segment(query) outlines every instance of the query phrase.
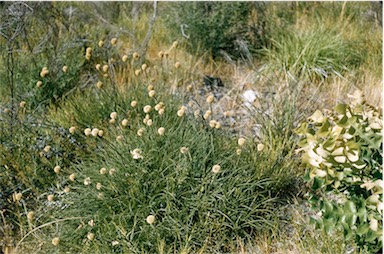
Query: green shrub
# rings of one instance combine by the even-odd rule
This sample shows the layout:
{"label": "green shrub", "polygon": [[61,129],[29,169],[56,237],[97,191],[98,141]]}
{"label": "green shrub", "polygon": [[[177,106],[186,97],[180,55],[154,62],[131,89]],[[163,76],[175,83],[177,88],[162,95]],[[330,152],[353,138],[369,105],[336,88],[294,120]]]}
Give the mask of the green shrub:
{"label": "green shrub", "polygon": [[382,217],[383,207],[382,192],[383,188],[382,173],[382,155],[383,151],[382,140],[382,117],[380,113],[364,101],[361,92],[357,91],[352,95],[354,99],[351,105],[343,104],[337,105],[334,111],[328,111],[324,114],[318,110],[309,118],[308,122],[302,123],[297,132],[303,137],[299,144],[304,152],[303,161],[308,167],[305,178],[312,190],[309,194],[310,200],[316,210],[321,212],[322,217],[314,220],[317,226],[328,232],[335,228],[343,228],[346,239],[353,237],[355,241],[360,247],[362,251],[377,252],[382,246]]}

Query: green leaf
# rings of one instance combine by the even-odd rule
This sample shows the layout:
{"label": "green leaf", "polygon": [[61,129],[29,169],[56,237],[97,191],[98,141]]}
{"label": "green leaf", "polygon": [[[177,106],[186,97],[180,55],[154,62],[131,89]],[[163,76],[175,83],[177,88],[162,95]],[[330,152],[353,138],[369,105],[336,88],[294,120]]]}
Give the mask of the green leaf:
{"label": "green leaf", "polygon": [[346,211],[350,213],[356,213],[357,209],[356,211],[356,206],[354,202],[350,201],[346,201],[348,202],[345,202],[344,206]]}
{"label": "green leaf", "polygon": [[324,230],[327,234],[330,234],[335,225],[335,222],[333,218],[328,218],[330,219],[325,219],[323,220]]}
{"label": "green leaf", "polygon": [[317,177],[314,177],[314,181],[312,187],[313,190],[317,190],[323,187],[324,183],[324,180],[321,179]]}
{"label": "green leaf", "polygon": [[347,105],[345,104],[339,104],[335,107],[335,111],[339,114],[345,115],[346,113]]}
{"label": "green leaf", "polygon": [[339,127],[343,127],[345,128],[350,126],[349,122],[348,121],[348,117],[344,115],[337,123],[337,125],[341,126]]}
{"label": "green leaf", "polygon": [[360,236],[361,236],[365,234],[369,231],[369,225],[368,223],[364,223],[362,224],[357,228],[356,233]]}

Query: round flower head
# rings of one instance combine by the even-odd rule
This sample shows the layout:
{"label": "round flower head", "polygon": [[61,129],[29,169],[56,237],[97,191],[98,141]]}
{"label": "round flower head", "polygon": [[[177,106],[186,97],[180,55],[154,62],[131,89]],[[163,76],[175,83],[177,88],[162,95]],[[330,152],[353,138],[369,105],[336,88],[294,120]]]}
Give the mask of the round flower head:
{"label": "round flower head", "polygon": [[25,101],[21,101],[19,104],[20,109],[21,108],[24,108],[26,104],[26,102]]}
{"label": "round flower head", "polygon": [[104,135],[104,131],[103,130],[99,130],[97,135],[100,137],[102,137]]}
{"label": "round flower head", "polygon": [[103,75],[104,78],[108,78],[110,76],[106,73],[104,74]]}
{"label": "round flower head", "polygon": [[56,237],[52,239],[52,243],[55,247],[56,246],[58,245],[60,241],[59,237]]}
{"label": "round flower head", "polygon": [[84,179],[84,185],[90,185],[91,184],[91,180],[90,177],[88,177]]}
{"label": "round flower head", "polygon": [[172,45],[173,48],[177,48],[178,46],[178,41],[174,41]]}
{"label": "round flower head", "polygon": [[113,112],[111,113],[110,114],[110,118],[112,119],[116,119],[117,117],[117,112]]}
{"label": "round flower head", "polygon": [[95,236],[94,233],[89,232],[87,235],[88,240],[92,241],[92,239],[93,241]]}
{"label": "round flower head", "polygon": [[123,55],[122,60],[123,62],[127,62],[128,58],[128,56],[127,55]]}
{"label": "round flower head", "polygon": [[180,62],[176,62],[174,66],[177,70],[180,66],[181,65]]}
{"label": "round flower head", "polygon": [[110,243],[112,244],[110,245],[115,246],[119,244],[119,242],[115,240]]}
{"label": "round flower head", "polygon": [[137,101],[132,101],[130,105],[132,106],[130,107],[136,107],[137,103]]}
{"label": "round flower head", "polygon": [[215,128],[216,124],[216,120],[211,120],[209,123],[209,124],[211,128]]}
{"label": "round flower head", "polygon": [[149,98],[150,96],[151,98],[155,96],[156,94],[157,93],[153,90],[151,90],[150,92],[149,90],[148,96],[149,94]]}
{"label": "round flower head", "polygon": [[160,104],[156,104],[154,108],[157,112],[158,111],[161,109],[161,105]]}
{"label": "round flower head", "polygon": [[140,154],[143,152],[139,149],[138,148],[134,149],[134,150],[130,152],[134,160],[135,159],[141,159],[144,157]]}
{"label": "round flower head", "polygon": [[165,131],[165,128],[164,127],[160,127],[158,130],[158,134],[160,135],[164,135]]}
{"label": "round flower head", "polygon": [[144,132],[144,128],[140,128],[137,132],[138,137],[139,136],[142,136]]}
{"label": "round flower head", "polygon": [[159,115],[163,115],[165,111],[164,108],[160,108],[162,109],[159,109],[158,113]]}
{"label": "round flower head", "polygon": [[99,130],[98,128],[94,128],[93,130],[92,128],[91,135],[95,137],[98,136]]}
{"label": "round flower head", "polygon": [[222,114],[226,117],[229,117],[231,115],[230,112],[231,111],[226,111]]}
{"label": "round flower head", "polygon": [[117,38],[112,38],[111,41],[111,45],[113,45],[113,46],[117,44]]}
{"label": "round flower head", "polygon": [[86,50],[86,54],[91,54],[92,52],[92,48],[91,47],[87,47]]}
{"label": "round flower head", "polygon": [[54,172],[57,174],[59,174],[61,169],[61,167],[57,165],[57,166],[54,167]]}
{"label": "round flower head", "polygon": [[121,141],[124,139],[122,135],[120,135],[116,137],[116,141],[120,142]]}
{"label": "round flower head", "polygon": [[41,81],[37,81],[36,86],[37,88],[41,88],[43,84],[43,82]]}
{"label": "round flower head", "polygon": [[96,86],[98,89],[102,89],[103,87],[103,83],[100,81],[99,80],[96,84]]}
{"label": "round flower head", "polygon": [[190,150],[186,147],[182,147],[181,146],[180,151],[182,154],[185,154]]}
{"label": "round flower head", "polygon": [[143,109],[144,113],[149,114],[147,113],[151,112],[152,108],[150,105],[146,105]]}
{"label": "round flower head", "polygon": [[220,129],[222,125],[221,124],[220,122],[216,121],[215,127],[216,129]]}
{"label": "round flower head", "polygon": [[239,155],[240,155],[242,151],[239,147],[236,151],[236,154]]}
{"label": "round flower head", "polygon": [[102,40],[101,39],[98,43],[99,48],[100,47],[103,47],[104,45],[104,41]]}
{"label": "round flower head", "polygon": [[71,181],[75,181],[75,178],[76,176],[73,172],[69,177],[69,178]]}
{"label": "round flower head", "polygon": [[220,165],[217,164],[212,167],[212,172],[216,174],[217,173],[219,173],[221,169]]}
{"label": "round flower head", "polygon": [[96,189],[99,190],[102,188],[102,184],[98,182],[96,185]]}
{"label": "round flower head", "polygon": [[72,134],[74,134],[76,130],[76,127],[75,126],[71,126],[69,129],[69,133]]}
{"label": "round flower head", "polygon": [[32,221],[34,217],[34,213],[35,212],[31,211],[27,213],[27,217],[29,221]]}
{"label": "round flower head", "polygon": [[187,109],[187,107],[183,105],[180,107],[180,110],[186,111]]}
{"label": "round flower head", "polygon": [[196,119],[200,117],[200,110],[195,110],[194,112],[194,116]]}
{"label": "round flower head", "polygon": [[48,145],[46,146],[45,146],[43,150],[45,150],[43,151],[47,153],[50,152],[51,148],[52,147]]}
{"label": "round flower head", "polygon": [[139,70],[138,68],[137,70],[135,70],[134,74],[136,75],[134,76],[139,76],[141,72],[140,68]]}
{"label": "round flower head", "polygon": [[55,195],[51,194],[47,196],[47,200],[50,202],[52,202],[54,200],[54,196]]}
{"label": "round flower head", "polygon": [[213,95],[209,95],[206,100],[209,104],[213,103],[214,99],[214,96]]}
{"label": "round flower head", "polygon": [[102,200],[104,197],[104,193],[103,192],[99,192],[97,196],[97,198]]}
{"label": "round flower head", "polygon": [[50,73],[49,72],[49,71],[47,67],[43,67],[43,68],[40,73],[40,76],[43,78]]}
{"label": "round flower head", "polygon": [[109,120],[110,125],[111,124],[115,124],[116,123],[116,119],[113,118]]}
{"label": "round flower head", "polygon": [[132,56],[133,58],[133,59],[137,60],[140,56],[137,52],[134,52]]}
{"label": "round flower head", "polygon": [[69,193],[70,191],[70,190],[69,186],[65,186],[64,191],[65,193]]}
{"label": "round flower head", "polygon": [[123,127],[124,125],[124,127],[128,126],[129,121],[127,120],[129,119],[123,119],[121,123]]}
{"label": "round flower head", "polygon": [[238,139],[238,144],[239,146],[243,146],[245,143],[246,139],[241,137],[241,138]]}
{"label": "round flower head", "polygon": [[208,119],[212,112],[209,110],[207,110],[204,115],[203,117],[206,121]]}
{"label": "round flower head", "polygon": [[161,50],[158,54],[159,58],[163,58],[164,56],[164,52],[162,51]]}
{"label": "round flower head", "polygon": [[103,168],[100,169],[100,174],[102,174],[103,175],[107,173],[107,169],[103,167]]}
{"label": "round flower head", "polygon": [[144,63],[144,65],[143,63],[141,67],[142,71],[146,72],[144,71],[146,71],[148,67],[147,64]]}
{"label": "round flower head", "polygon": [[264,144],[261,143],[257,145],[257,149],[259,152],[263,150],[264,148]]}
{"label": "round flower head", "polygon": [[150,126],[149,127],[153,125],[153,123],[152,119],[148,119],[146,123],[148,125],[146,126]]}
{"label": "round flower head", "polygon": [[103,65],[102,70],[104,73],[108,72],[109,68],[109,66],[107,65]]}
{"label": "round flower head", "polygon": [[102,64],[96,64],[95,68],[99,71],[100,71],[101,65]]}
{"label": "round flower head", "polygon": [[87,136],[91,135],[92,131],[90,128],[87,128],[84,130],[84,134]]}
{"label": "round flower head", "polygon": [[14,201],[20,201],[22,198],[22,193],[15,193],[14,196]]}
{"label": "round flower head", "polygon": [[91,58],[91,54],[86,54],[85,58],[87,58],[85,59],[89,61]]}
{"label": "round flower head", "polygon": [[187,91],[190,92],[192,92],[193,88],[193,86],[192,85],[188,85],[187,87]]}
{"label": "round flower head", "polygon": [[68,66],[63,66],[62,69],[63,72],[66,73],[68,69]]}
{"label": "round flower head", "polygon": [[177,116],[180,117],[184,116],[185,112],[183,109],[181,109],[177,111]]}
{"label": "round flower head", "polygon": [[148,91],[150,91],[154,90],[154,86],[153,85],[148,85],[147,90]]}
{"label": "round flower head", "polygon": [[109,175],[111,175],[111,176],[115,174],[116,173],[116,169],[112,168],[109,170]]}
{"label": "round flower head", "polygon": [[153,224],[155,221],[155,216],[154,215],[150,215],[146,218],[146,222],[149,224]]}

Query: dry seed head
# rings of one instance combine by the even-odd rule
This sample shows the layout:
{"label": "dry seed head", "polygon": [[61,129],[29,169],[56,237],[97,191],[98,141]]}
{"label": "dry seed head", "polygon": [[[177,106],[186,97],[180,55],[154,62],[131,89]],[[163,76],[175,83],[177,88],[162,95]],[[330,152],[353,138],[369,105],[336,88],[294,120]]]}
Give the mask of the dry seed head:
{"label": "dry seed head", "polygon": [[153,97],[157,94],[156,93],[154,90],[150,90],[152,91],[149,91],[148,96],[152,98]]}
{"label": "dry seed head", "polygon": [[73,172],[69,177],[69,178],[71,181],[75,181],[75,178],[76,176]]}
{"label": "dry seed head", "polygon": [[55,247],[56,246],[58,245],[60,241],[59,237],[56,237],[52,239],[52,243]]}
{"label": "dry seed head", "polygon": [[47,200],[50,202],[52,202],[54,200],[54,196],[55,195],[51,194],[47,196]]}
{"label": "dry seed head", "polygon": [[107,173],[107,169],[103,167],[103,168],[100,169],[100,174],[102,174],[103,175]]}
{"label": "dry seed head", "polygon": [[182,147],[181,146],[180,151],[182,154],[185,154],[190,150],[186,147]]}
{"label": "dry seed head", "polygon": [[180,66],[181,65],[180,62],[176,62],[174,66],[177,70]]}
{"label": "dry seed head", "polygon": [[213,103],[214,99],[214,96],[213,95],[209,95],[206,100],[209,104]]}
{"label": "dry seed head", "polygon": [[128,126],[128,122],[129,124],[128,119],[123,119],[121,123],[123,127],[124,125],[124,127]]}
{"label": "dry seed head", "polygon": [[147,64],[142,64],[141,68],[143,70],[141,71],[146,71],[147,67],[148,68]]}
{"label": "dry seed head", "polygon": [[141,74],[141,70],[140,69],[136,69],[138,70],[135,70],[134,74],[136,75],[134,76],[139,76]]}
{"label": "dry seed head", "polygon": [[98,136],[99,130],[98,128],[94,128],[93,130],[92,128],[91,135],[95,137]]}
{"label": "dry seed head", "polygon": [[110,118],[113,119],[117,119],[117,112],[111,112],[110,114]]}
{"label": "dry seed head", "polygon": [[22,197],[22,193],[18,192],[20,193],[15,193],[14,196],[14,201],[20,201]]}
{"label": "dry seed head", "polygon": [[100,71],[101,65],[102,64],[96,64],[95,68],[99,71]]}
{"label": "dry seed head", "polygon": [[244,139],[246,138],[242,138],[242,137],[238,139],[238,144],[239,146],[243,146],[244,145],[246,140]]}
{"label": "dry seed head", "polygon": [[108,65],[107,65],[103,65],[102,70],[102,71],[106,73],[107,71],[108,73],[109,67]]}
{"label": "dry seed head", "polygon": [[59,174],[61,169],[61,167],[57,165],[57,166],[54,167],[54,172],[57,174]]}
{"label": "dry seed head", "polygon": [[132,56],[134,60],[135,58],[135,60],[139,59],[140,55],[136,52],[134,52]]}
{"label": "dry seed head", "polygon": [[163,136],[165,132],[165,128],[164,127],[160,127],[158,130],[158,134],[162,136],[162,134]]}
{"label": "dry seed head", "polygon": [[27,217],[29,221],[32,221],[34,217],[34,213],[35,212],[31,211],[27,213]]}
{"label": "dry seed head", "polygon": [[153,85],[148,85],[147,90],[148,91],[150,91],[154,90],[154,86]]}
{"label": "dry seed head", "polygon": [[164,57],[164,52],[162,51],[161,50],[158,54],[159,57],[162,58]]}
{"label": "dry seed head", "polygon": [[50,152],[51,148],[52,147],[48,145],[46,146],[45,146],[43,150],[45,150],[43,151],[47,153]]}
{"label": "dry seed head", "polygon": [[127,62],[128,58],[128,56],[127,55],[123,55],[122,60],[123,62]]}
{"label": "dry seed head", "polygon": [[99,80],[96,84],[96,86],[98,89],[102,89],[103,87],[103,83],[100,81]]}
{"label": "dry seed head", "polygon": [[153,224],[155,220],[155,216],[151,215],[150,215],[146,218],[146,222],[149,224]]}
{"label": "dry seed head", "polygon": [[75,126],[71,126],[69,129],[69,133],[72,134],[74,134],[76,130],[76,127]]}
{"label": "dry seed head", "polygon": [[26,104],[26,102],[25,101],[21,101],[19,104],[20,109],[21,108],[24,108]]}
{"label": "dry seed head", "polygon": [[37,81],[36,86],[38,88],[42,87],[43,83],[42,81]]}
{"label": "dry seed head", "polygon": [[90,185],[91,184],[91,180],[90,177],[88,177],[84,179],[84,185]]}
{"label": "dry seed head", "polygon": [[101,39],[98,43],[99,48],[100,47],[103,47],[104,45],[104,41],[102,40]]}
{"label": "dry seed head", "polygon": [[111,41],[111,45],[113,45],[113,46],[117,44],[117,38],[112,38]]}
{"label": "dry seed head", "polygon": [[177,48],[178,46],[178,41],[174,41],[172,45],[173,48]]}
{"label": "dry seed head", "polygon": [[68,66],[63,66],[62,69],[63,72],[66,73],[68,69]]}
{"label": "dry seed head", "polygon": [[109,175],[111,175],[111,176],[115,174],[116,173],[116,169],[115,168],[111,168],[109,171]]}
{"label": "dry seed head", "polygon": [[212,172],[216,174],[217,173],[219,173],[221,169],[220,165],[217,164],[212,167]]}

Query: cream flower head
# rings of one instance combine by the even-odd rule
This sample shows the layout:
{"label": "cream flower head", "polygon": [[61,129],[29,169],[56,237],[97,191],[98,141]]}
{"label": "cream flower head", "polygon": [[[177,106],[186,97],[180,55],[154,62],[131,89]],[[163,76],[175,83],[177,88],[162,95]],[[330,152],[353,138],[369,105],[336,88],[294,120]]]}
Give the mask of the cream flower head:
{"label": "cream flower head", "polygon": [[182,154],[186,154],[189,150],[190,149],[186,147],[182,147],[181,146],[180,151]]}
{"label": "cream flower head", "polygon": [[62,168],[58,165],[54,167],[54,172],[57,174],[59,174],[61,169]]}
{"label": "cream flower head", "polygon": [[135,148],[137,149],[135,149],[132,151],[130,151],[131,155],[132,155],[133,159],[137,160],[138,159],[143,159],[143,156],[140,154],[142,153],[141,149]]}
{"label": "cream flower head", "polygon": [[140,128],[137,132],[138,137],[139,136],[142,136],[144,132],[145,129],[144,128]]}
{"label": "cream flower head", "polygon": [[152,108],[150,105],[146,105],[143,109],[144,113],[146,113],[146,114],[150,112],[151,112]]}
{"label": "cream flower head", "polygon": [[238,139],[238,144],[239,146],[243,146],[245,144],[246,140],[246,139],[242,137]]}
{"label": "cream flower head", "polygon": [[117,119],[117,112],[111,112],[110,114],[110,118],[113,119]]}
{"label": "cream flower head", "polygon": [[68,70],[68,66],[63,66],[62,69],[62,70],[65,74]]}
{"label": "cream flower head", "polygon": [[43,150],[45,150],[43,151],[47,153],[50,152],[51,148],[52,147],[48,145],[46,146],[45,146]]}
{"label": "cream flower head", "polygon": [[214,99],[214,96],[213,95],[209,95],[206,100],[209,104],[213,103]]}
{"label": "cream flower head", "polygon": [[24,108],[26,104],[26,102],[25,101],[21,101],[19,104],[20,109],[21,108]]}
{"label": "cream flower head", "polygon": [[134,60],[135,58],[135,60],[139,59],[140,55],[136,52],[134,52],[132,56]]}
{"label": "cream flower head", "polygon": [[157,94],[156,93],[154,90],[150,90],[152,91],[149,91],[148,96],[152,98],[153,97]]}
{"label": "cream flower head", "polygon": [[144,63],[144,65],[143,63],[141,67],[142,71],[146,72],[144,71],[146,71],[148,67],[147,64]]}
{"label": "cream flower head", "polygon": [[96,64],[95,68],[99,71],[100,71],[101,65],[102,64]]}
{"label": "cream flower head", "polygon": [[185,112],[185,110],[181,109],[177,111],[177,116],[180,117],[184,116]]}
{"label": "cream flower head", "polygon": [[103,87],[103,83],[100,81],[99,80],[96,84],[96,86],[98,89],[102,89]]}
{"label": "cream flower head", "polygon": [[103,168],[100,169],[100,174],[102,174],[103,175],[107,173],[107,169],[103,167]]}
{"label": "cream flower head", "polygon": [[34,217],[34,213],[35,212],[31,211],[27,213],[27,217],[29,221],[32,221]]}
{"label": "cream flower head", "polygon": [[136,107],[137,103],[137,101],[133,100],[135,101],[132,101],[130,105],[132,106],[130,107]]}
{"label": "cream flower head", "polygon": [[104,45],[104,41],[102,40],[101,39],[98,43],[99,48],[100,47],[103,47]]}
{"label": "cream flower head", "polygon": [[216,174],[220,172],[221,168],[221,166],[217,164],[212,167],[212,172]]}
{"label": "cream flower head", "polygon": [[109,66],[107,65],[103,65],[102,70],[104,73],[108,72],[109,68]]}
{"label": "cream flower head", "polygon": [[181,65],[180,62],[176,62],[174,66],[177,70]]}
{"label": "cream flower head", "polygon": [[84,179],[84,185],[90,185],[91,184],[91,180],[90,177],[88,177]]}
{"label": "cream flower head", "polygon": [[123,62],[127,62],[128,58],[128,56],[127,55],[123,55],[122,60]]}
{"label": "cream flower head", "polygon": [[160,108],[162,109],[159,109],[158,113],[159,115],[163,115],[165,111],[164,108]]}
{"label": "cream flower head", "polygon": [[76,127],[75,126],[71,126],[69,129],[69,133],[72,134],[74,134],[76,130]]}
{"label": "cream flower head", "polygon": [[95,137],[98,136],[99,130],[98,128],[94,128],[93,130],[92,128],[91,135]]}
{"label": "cream flower head", "polygon": [[84,134],[87,136],[91,135],[92,131],[90,128],[87,128],[84,130]]}
{"label": "cream flower head", "polygon": [[160,127],[158,130],[158,134],[162,136],[162,134],[163,136],[165,132],[165,128],[164,127]]}
{"label": "cream flower head", "polygon": [[51,194],[47,196],[47,200],[50,202],[52,202],[54,200],[54,196],[55,195]]}
{"label": "cream flower head", "polygon": [[75,173],[72,173],[69,177],[69,178],[71,181],[75,181],[75,177],[76,177]]}
{"label": "cream flower head", "polygon": [[43,82],[41,81],[37,81],[36,86],[37,88],[41,88],[43,84]]}
{"label": "cream flower head", "polygon": [[92,239],[93,241],[95,237],[94,233],[89,232],[87,235],[88,240],[92,241]]}
{"label": "cream flower head", "polygon": [[116,137],[116,141],[120,142],[121,141],[125,138],[121,135],[119,135]]}
{"label": "cream flower head", "polygon": [[261,143],[257,145],[257,149],[259,152],[263,150],[264,148],[264,144]]}
{"label": "cream flower head", "polygon": [[123,119],[121,123],[123,127],[124,125],[124,127],[128,126],[129,122],[128,119]]}
{"label": "cream flower head", "polygon": [[148,217],[147,215],[146,222],[149,224],[153,224],[155,221],[155,216],[153,215],[149,215]]}
{"label": "cream flower head", "polygon": [[111,45],[113,45],[113,46],[117,44],[117,38],[112,38],[111,41]]}
{"label": "cream flower head", "polygon": [[52,243],[55,247],[56,246],[58,245],[60,241],[59,237],[56,237],[52,239]]}

